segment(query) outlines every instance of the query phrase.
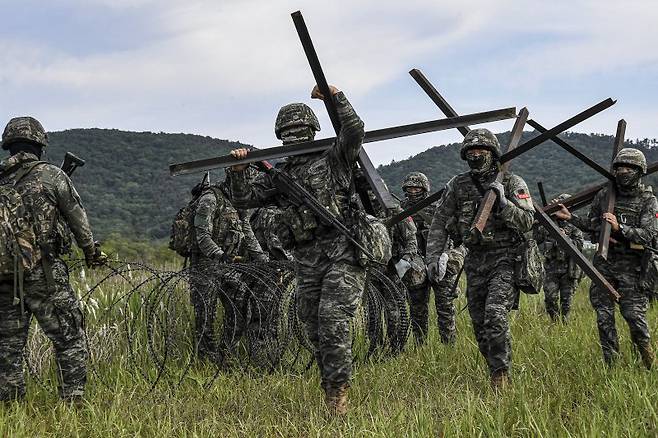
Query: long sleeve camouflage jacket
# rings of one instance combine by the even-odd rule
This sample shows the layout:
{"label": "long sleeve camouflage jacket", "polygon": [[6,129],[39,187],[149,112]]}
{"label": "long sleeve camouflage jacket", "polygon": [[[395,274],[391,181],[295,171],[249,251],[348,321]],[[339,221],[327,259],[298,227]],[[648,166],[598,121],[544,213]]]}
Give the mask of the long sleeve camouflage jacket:
{"label": "long sleeve camouflage jacket", "polygon": [[[364,135],[364,125],[342,92],[333,96],[341,124],[341,129],[333,146],[323,153],[306,155],[288,158],[282,169],[305,187],[312,195],[334,215],[349,225],[351,218],[350,200],[352,188],[353,169],[359,154]],[[276,192],[274,183],[268,175],[253,182],[248,180],[245,172],[233,172],[231,178],[231,190],[236,208],[249,208],[267,205],[278,205],[282,210],[282,220],[289,229],[294,238],[296,247],[315,245],[321,240],[325,242],[321,249],[329,254],[342,252],[348,240],[332,227],[322,224],[307,207],[291,205],[285,194]]]}
{"label": "long sleeve camouflage jacket", "polygon": [[492,248],[500,248],[512,246],[519,242],[521,237],[532,229],[534,214],[534,209],[527,186],[522,178],[509,172],[502,180],[508,202],[505,208],[499,211],[494,210],[487,223],[480,238],[471,232],[471,227],[486,187],[493,181],[495,174],[481,181],[475,179],[469,171],[453,177],[447,184],[446,189],[436,208],[428,237],[427,262],[437,260],[446,247],[446,242],[451,236],[457,245],[463,243],[469,251],[477,251]]}
{"label": "long sleeve camouflage jacket", "polygon": [[[618,243],[610,242],[610,253],[631,251],[636,246],[651,246],[658,235],[658,202],[653,194],[651,187],[641,184],[630,192],[617,191],[614,213],[620,226],[619,231],[611,233],[611,237]],[[598,242],[598,237],[607,196],[607,187],[596,194],[587,217],[582,217],[572,214],[571,223],[585,232],[590,234],[590,238],[593,243]]]}
{"label": "long sleeve camouflage jacket", "polygon": [[239,213],[233,206],[219,186],[213,186],[203,193],[197,202],[195,213],[194,222],[198,251],[204,258],[218,258],[222,253],[229,259],[239,256],[249,260],[261,260],[266,258],[252,231],[247,218],[241,218]]}
{"label": "long sleeve camouflage jacket", "polygon": [[[57,256],[68,250],[66,241],[70,242],[69,229],[73,234],[78,245],[87,255],[94,252],[94,241],[88,218],[80,198],[69,177],[58,167],[50,163],[40,162],[32,167],[26,174],[26,169],[33,163],[38,161],[38,156],[25,152],[21,152],[3,161],[0,165],[0,171],[9,173],[5,181],[12,184],[16,183],[15,189],[21,194],[23,201],[31,215],[39,243],[49,248],[53,256]],[[15,178],[22,176],[17,183]]]}

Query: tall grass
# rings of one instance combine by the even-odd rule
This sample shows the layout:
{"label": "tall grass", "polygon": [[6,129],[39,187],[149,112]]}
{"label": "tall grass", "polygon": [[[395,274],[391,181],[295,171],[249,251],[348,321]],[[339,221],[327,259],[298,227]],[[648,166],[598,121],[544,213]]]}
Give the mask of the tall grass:
{"label": "tall grass", "polygon": [[[409,347],[399,357],[357,364],[350,395],[351,412],[345,420],[329,418],[325,413],[317,370],[286,370],[264,375],[248,369],[220,373],[214,381],[215,368],[192,362],[188,373],[169,372],[169,378],[152,388],[152,369],[145,351],[144,327],[134,327],[138,361],[128,360],[120,335],[126,315],[103,315],[103,308],[124,287],[118,283],[99,292],[87,313],[97,339],[89,342],[96,350],[85,405],[79,409],[62,404],[56,397],[52,363],[40,363],[40,381],[29,377],[28,398],[23,402],[0,407],[0,436],[327,436],[658,436],[658,370],[647,371],[633,352],[625,322],[617,317],[623,356],[615,368],[605,369],[598,344],[594,315],[587,298],[587,284],[582,284],[577,293],[569,325],[551,324],[544,312],[541,297],[522,296],[520,311],[512,313],[513,351],[512,385],[500,395],[491,391],[484,361],[477,349],[466,310],[458,315],[458,342],[453,348],[440,344],[434,323],[428,344],[420,348]],[[30,350],[34,360],[47,356],[36,337]],[[138,301],[122,307],[123,312],[141,312]],[[658,317],[655,307],[649,311],[650,327],[655,328]],[[84,282],[92,283],[92,279],[76,280],[77,287],[84,291]],[[181,356],[177,363],[182,367],[189,359]],[[460,309],[466,304],[463,295],[457,301]],[[142,370],[131,369],[136,363],[144,365]]]}

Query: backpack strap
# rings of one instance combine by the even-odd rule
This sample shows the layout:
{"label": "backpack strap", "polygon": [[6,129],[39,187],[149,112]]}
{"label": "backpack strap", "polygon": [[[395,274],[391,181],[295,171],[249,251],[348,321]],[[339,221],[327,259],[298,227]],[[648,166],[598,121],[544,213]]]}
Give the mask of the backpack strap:
{"label": "backpack strap", "polygon": [[20,167],[16,173],[16,177],[13,185],[15,186],[26,176],[35,168],[40,165],[49,164],[48,162],[42,161],[32,161],[25,164],[20,165]]}
{"label": "backpack strap", "polygon": [[[51,249],[37,239],[39,246],[42,252],[41,257],[41,261],[46,283],[47,290],[53,294],[55,291],[55,282],[52,267],[52,262],[51,257],[53,257]],[[18,171],[13,185],[15,186],[27,175],[38,166],[48,164],[46,161],[32,161],[22,165]],[[54,218],[54,224],[57,220],[57,213]],[[22,275],[19,275],[20,281],[22,284]],[[29,205],[30,214],[34,215]]]}

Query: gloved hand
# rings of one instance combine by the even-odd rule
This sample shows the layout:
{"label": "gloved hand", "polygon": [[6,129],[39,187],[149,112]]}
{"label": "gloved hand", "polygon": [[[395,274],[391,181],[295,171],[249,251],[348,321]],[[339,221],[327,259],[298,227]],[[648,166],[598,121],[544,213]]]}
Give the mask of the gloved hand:
{"label": "gloved hand", "polygon": [[106,254],[101,251],[99,242],[95,242],[94,246],[85,252],[85,262],[88,268],[95,268],[103,265],[107,263],[108,258]]}
{"label": "gloved hand", "polygon": [[395,268],[397,272],[399,278],[402,279],[406,273],[412,266],[410,262],[403,257],[395,264]]}
{"label": "gloved hand", "polygon": [[431,282],[437,283],[443,279],[445,275],[447,270],[448,258],[449,258],[447,253],[442,253],[438,260],[434,261],[427,265],[427,274]]}
{"label": "gloved hand", "polygon": [[508,201],[505,195],[505,190],[503,184],[499,182],[495,181],[489,185],[489,188],[495,191],[498,201],[499,209],[502,210],[508,205]]}

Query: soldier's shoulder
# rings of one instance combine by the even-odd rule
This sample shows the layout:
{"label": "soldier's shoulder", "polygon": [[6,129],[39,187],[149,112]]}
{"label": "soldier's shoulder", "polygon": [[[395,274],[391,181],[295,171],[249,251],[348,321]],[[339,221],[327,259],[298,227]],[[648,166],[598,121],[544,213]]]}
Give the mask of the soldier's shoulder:
{"label": "soldier's shoulder", "polygon": [[42,176],[47,176],[57,178],[64,177],[68,178],[62,169],[55,165],[51,163],[43,161],[40,161],[33,164],[33,169],[29,172],[33,174],[38,174]]}
{"label": "soldier's shoulder", "polygon": [[527,185],[524,179],[520,176],[516,174],[512,173],[508,173],[505,175],[505,179],[509,185],[515,187],[519,187],[519,186],[523,187],[527,186]]}

